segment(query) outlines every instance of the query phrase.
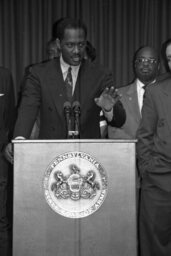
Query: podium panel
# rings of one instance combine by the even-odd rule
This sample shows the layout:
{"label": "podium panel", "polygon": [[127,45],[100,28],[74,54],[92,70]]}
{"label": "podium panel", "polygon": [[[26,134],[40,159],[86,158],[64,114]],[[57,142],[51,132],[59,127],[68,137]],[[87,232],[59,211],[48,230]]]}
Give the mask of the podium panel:
{"label": "podium panel", "polygon": [[[23,255],[26,256],[50,256],[54,255],[61,256],[122,256],[137,256],[136,206],[135,164],[135,141],[97,140],[41,140],[14,140],[14,204],[13,237],[13,256]],[[96,161],[100,164],[99,170],[103,175],[103,169],[107,178],[102,177],[101,183],[94,178],[89,179],[90,171],[81,176],[80,174],[76,176],[76,171],[80,172],[84,169],[84,161],[79,167],[79,159],[77,162],[78,168],[73,175],[64,172],[66,168],[61,167],[62,160],[54,160],[61,155],[67,156],[73,152],[80,152],[85,156],[90,156],[93,163]],[[74,215],[68,216],[62,212],[55,211],[56,207],[50,198],[46,193],[48,176],[54,168],[57,168],[54,174],[55,180],[50,187],[51,193],[55,190],[56,201],[64,205],[64,209],[70,205],[71,211],[75,209],[75,205],[83,207],[84,216]],[[97,207],[94,211],[84,210],[84,204],[92,203],[94,194],[97,196],[104,182],[106,193],[99,205],[94,203]],[[75,191],[79,192],[78,183],[81,179],[85,189],[89,196],[81,199],[75,197],[79,195]],[[64,177],[60,180],[57,177],[61,170]],[[71,188],[66,189],[72,176],[72,181]],[[60,194],[67,196],[61,200]],[[92,169],[88,167],[86,171]],[[80,195],[84,197],[84,192]],[[77,180],[77,184],[73,182]]]}

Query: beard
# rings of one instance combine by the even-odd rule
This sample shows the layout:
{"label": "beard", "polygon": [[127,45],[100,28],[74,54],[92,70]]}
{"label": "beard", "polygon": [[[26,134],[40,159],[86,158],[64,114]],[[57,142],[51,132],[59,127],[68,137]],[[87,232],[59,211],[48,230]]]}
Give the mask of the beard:
{"label": "beard", "polygon": [[139,80],[143,83],[146,84],[150,83],[156,79],[157,75],[157,71],[155,70],[150,70],[146,72],[143,72],[143,70],[136,70],[136,75]]}

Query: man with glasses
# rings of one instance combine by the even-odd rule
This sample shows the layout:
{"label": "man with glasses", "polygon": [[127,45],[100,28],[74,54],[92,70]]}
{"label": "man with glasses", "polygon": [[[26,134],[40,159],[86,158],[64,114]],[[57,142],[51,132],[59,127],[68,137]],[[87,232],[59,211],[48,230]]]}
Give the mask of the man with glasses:
{"label": "man with glasses", "polygon": [[[156,50],[149,46],[145,46],[138,49],[134,57],[134,68],[135,78],[134,82],[126,86],[119,89],[118,93],[121,97],[121,101],[126,111],[126,121],[122,128],[118,128],[109,126],[108,130],[108,134],[109,138],[116,139],[137,139],[137,130],[139,126],[141,119],[141,110],[142,110],[145,88],[152,84],[156,82],[157,77],[159,69],[159,59]],[[137,188],[136,192],[137,198],[137,212],[139,215],[139,205],[140,183],[140,178],[137,169]]]}
{"label": "man with glasses", "polygon": [[[46,63],[39,64],[33,66],[31,72],[27,78],[22,95],[22,99],[14,132],[14,137],[29,138],[31,130],[35,121],[38,111],[40,111],[40,126],[39,139],[63,139],[67,138],[67,128],[64,113],[64,105],[67,107],[66,101],[72,103],[76,101],[80,103],[81,112],[80,117],[80,129],[79,138],[84,139],[93,139],[100,138],[100,129],[99,125],[101,108],[108,122],[117,127],[121,127],[125,121],[125,111],[115,91],[113,79],[111,73],[104,68],[88,61],[84,60],[86,45],[87,30],[85,25],[79,20],[64,18],[57,27],[56,35],[57,35],[56,41],[61,56]],[[8,146],[6,153],[10,160],[10,151]]]}
{"label": "man with glasses", "polygon": [[118,88],[118,93],[121,97],[121,101],[126,111],[126,121],[122,128],[118,128],[109,126],[108,130],[108,134],[109,138],[118,139],[136,139],[137,128],[138,128],[141,118],[141,111],[143,103],[143,98],[145,90],[145,87],[149,86],[150,84],[155,83],[158,75],[160,63],[159,65],[159,59],[156,50],[149,46],[145,46],[138,49],[134,57],[134,68],[135,78],[134,82],[124,87]]}

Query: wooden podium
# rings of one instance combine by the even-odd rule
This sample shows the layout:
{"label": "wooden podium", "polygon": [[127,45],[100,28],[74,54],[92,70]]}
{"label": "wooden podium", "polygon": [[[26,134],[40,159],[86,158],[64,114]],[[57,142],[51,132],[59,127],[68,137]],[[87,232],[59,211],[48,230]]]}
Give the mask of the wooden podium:
{"label": "wooden podium", "polygon": [[[14,198],[13,243],[13,256],[55,256],[125,256],[129,255],[133,256],[137,255],[136,205],[135,164],[135,141],[106,140],[14,140]],[[103,177],[101,183],[97,182],[95,190],[95,178],[89,179],[88,172],[78,179],[73,174],[72,181],[84,180],[84,189],[90,192],[92,197],[92,191],[94,191],[97,197],[103,183],[106,190],[105,195],[101,201],[96,203],[90,197],[87,199],[74,199],[68,198],[55,200],[60,203],[63,202],[64,209],[68,203],[73,211],[75,205],[83,207],[82,216],[75,215],[67,216],[66,211],[56,212],[56,207],[51,198],[45,191],[47,188],[47,182],[53,168],[57,168],[55,179],[50,186],[51,194],[56,188],[56,195],[60,188],[66,188],[71,178],[68,174],[65,176],[65,170],[56,164],[61,161],[59,156],[69,156],[73,152],[81,153],[85,162],[87,155],[90,156],[89,161],[98,166],[102,166],[103,170],[99,168],[101,173],[105,172],[107,179]],[[96,211],[85,210],[84,207],[89,201],[95,205],[90,207]],[[58,180],[58,171],[62,171],[64,178]],[[81,174],[84,167],[84,161],[81,167],[77,166]],[[71,186],[78,191],[78,186],[72,183]],[[77,195],[71,192],[70,197]],[[78,158],[77,164],[81,163]]]}

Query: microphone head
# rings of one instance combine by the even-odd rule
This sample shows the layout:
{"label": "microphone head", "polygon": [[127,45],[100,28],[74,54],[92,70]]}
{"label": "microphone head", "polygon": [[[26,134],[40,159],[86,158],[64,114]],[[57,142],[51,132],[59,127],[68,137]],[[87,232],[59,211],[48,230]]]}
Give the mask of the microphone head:
{"label": "microphone head", "polygon": [[71,107],[71,103],[68,101],[66,101],[63,106],[64,109],[70,109]]}
{"label": "microphone head", "polygon": [[72,105],[72,108],[75,109],[80,109],[80,103],[78,101],[74,101]]}

